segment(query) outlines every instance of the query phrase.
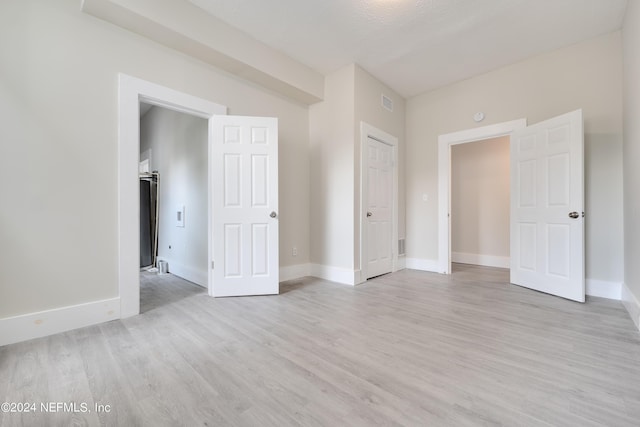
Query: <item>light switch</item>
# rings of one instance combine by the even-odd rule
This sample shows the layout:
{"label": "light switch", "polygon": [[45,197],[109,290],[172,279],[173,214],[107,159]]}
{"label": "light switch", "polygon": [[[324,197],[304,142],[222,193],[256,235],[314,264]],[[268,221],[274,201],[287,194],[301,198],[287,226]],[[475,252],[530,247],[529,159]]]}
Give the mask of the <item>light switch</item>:
{"label": "light switch", "polygon": [[179,227],[183,227],[185,226],[184,217],[185,209],[184,205],[180,205],[176,210],[176,218],[175,216],[176,222],[176,226]]}
{"label": "light switch", "polygon": [[428,196],[427,192],[426,194],[425,192],[422,196],[422,198],[423,202],[427,202],[429,197]]}

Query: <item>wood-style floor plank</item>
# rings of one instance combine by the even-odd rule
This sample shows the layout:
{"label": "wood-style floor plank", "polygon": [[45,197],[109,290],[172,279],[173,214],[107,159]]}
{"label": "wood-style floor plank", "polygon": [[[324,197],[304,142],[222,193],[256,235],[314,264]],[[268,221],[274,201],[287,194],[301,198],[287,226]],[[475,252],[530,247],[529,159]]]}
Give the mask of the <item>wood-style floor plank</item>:
{"label": "wood-style floor plank", "polygon": [[213,425],[250,426],[410,426],[417,425],[454,426],[514,425],[535,426],[637,426],[640,413],[640,336],[620,302],[594,298],[580,304],[508,284],[508,270],[456,265],[451,276],[408,270],[382,276],[355,288],[311,278],[282,283],[280,296],[211,299],[203,289],[171,275],[142,275],[140,316],[0,348],[0,400],[12,402],[69,402],[110,405],[110,412],[34,414],[0,413],[0,426],[60,425],[143,426]]}
{"label": "wood-style floor plank", "polygon": [[[9,346],[0,347],[0,403],[3,403],[7,401],[9,386],[11,381],[11,377],[9,374],[15,365],[15,351],[10,350]],[[2,420],[6,417],[4,412],[0,410],[0,426],[4,425]]]}

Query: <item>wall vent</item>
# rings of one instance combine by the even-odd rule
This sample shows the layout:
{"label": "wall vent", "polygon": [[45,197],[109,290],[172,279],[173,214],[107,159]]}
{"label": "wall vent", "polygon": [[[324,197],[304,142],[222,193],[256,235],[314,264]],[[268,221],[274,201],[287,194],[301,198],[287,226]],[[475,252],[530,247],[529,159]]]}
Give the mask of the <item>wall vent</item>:
{"label": "wall vent", "polygon": [[405,255],[405,239],[399,239],[398,244],[398,254],[401,255]]}
{"label": "wall vent", "polygon": [[389,111],[393,112],[393,100],[383,94],[382,94],[381,100],[382,98],[382,106]]}

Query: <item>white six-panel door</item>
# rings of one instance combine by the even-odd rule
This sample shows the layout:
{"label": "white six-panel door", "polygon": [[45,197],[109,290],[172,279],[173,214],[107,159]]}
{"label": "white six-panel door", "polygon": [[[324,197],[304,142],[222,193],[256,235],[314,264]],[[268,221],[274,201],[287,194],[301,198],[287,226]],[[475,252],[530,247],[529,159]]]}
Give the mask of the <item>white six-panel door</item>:
{"label": "white six-panel door", "polygon": [[582,111],[578,110],[528,127],[514,132],[511,138],[511,283],[581,302],[585,301],[584,250],[584,232],[583,149],[583,126]]}
{"label": "white six-panel door", "polygon": [[367,164],[367,173],[368,185],[366,218],[367,236],[367,278],[378,276],[392,271],[392,210],[393,196],[392,192],[393,178],[393,147],[368,137]]}
{"label": "white six-panel door", "polygon": [[213,237],[213,297],[230,296],[276,294],[279,290],[278,213],[278,136],[277,119],[271,118],[230,116],[219,116],[211,120],[212,132],[214,136],[212,181]]}

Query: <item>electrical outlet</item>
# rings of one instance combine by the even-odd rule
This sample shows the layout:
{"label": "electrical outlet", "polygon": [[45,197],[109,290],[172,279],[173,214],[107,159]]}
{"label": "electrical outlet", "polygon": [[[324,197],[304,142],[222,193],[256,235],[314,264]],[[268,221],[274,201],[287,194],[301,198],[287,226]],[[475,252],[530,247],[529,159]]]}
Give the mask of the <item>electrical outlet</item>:
{"label": "electrical outlet", "polygon": [[295,245],[292,249],[292,256],[296,257],[298,255],[298,251],[296,246]]}

